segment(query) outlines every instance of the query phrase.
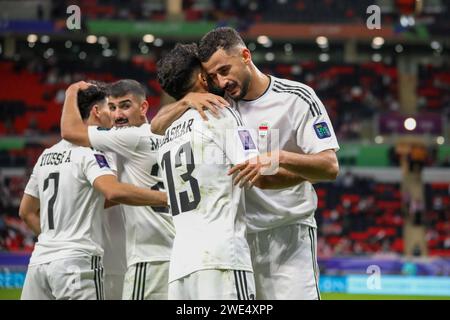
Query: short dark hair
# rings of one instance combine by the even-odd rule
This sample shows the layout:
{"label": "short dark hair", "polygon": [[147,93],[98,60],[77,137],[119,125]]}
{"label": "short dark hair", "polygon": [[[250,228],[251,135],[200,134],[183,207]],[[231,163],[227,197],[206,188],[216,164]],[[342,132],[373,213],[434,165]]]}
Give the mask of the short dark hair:
{"label": "short dark hair", "polygon": [[201,64],[197,57],[198,49],[197,45],[195,43],[189,44],[182,44],[178,43],[173,49],[157,62],[157,74],[158,80],[163,90],[167,92],[171,96],[177,100],[182,98],[191,90],[194,85],[196,80],[194,75],[201,70]]}
{"label": "short dark hair", "polygon": [[94,105],[99,103],[105,101],[106,97],[107,97],[108,93],[106,86],[104,83],[92,81],[87,81],[95,85],[86,88],[88,89],[78,91],[77,97],[77,101],[80,113],[83,120],[88,118],[91,110]]}
{"label": "short dark hair", "polygon": [[113,97],[121,97],[126,95],[131,94],[136,97],[140,97],[144,99],[146,98],[146,92],[145,88],[142,84],[135,80],[131,79],[122,79],[113,83],[108,86],[109,95]]}
{"label": "short dark hair", "polygon": [[246,46],[243,40],[239,34],[235,29],[228,27],[220,27],[212,30],[202,37],[199,44],[199,51],[198,56],[201,62],[207,62],[210,58],[218,49],[222,49],[226,51],[237,46]]}

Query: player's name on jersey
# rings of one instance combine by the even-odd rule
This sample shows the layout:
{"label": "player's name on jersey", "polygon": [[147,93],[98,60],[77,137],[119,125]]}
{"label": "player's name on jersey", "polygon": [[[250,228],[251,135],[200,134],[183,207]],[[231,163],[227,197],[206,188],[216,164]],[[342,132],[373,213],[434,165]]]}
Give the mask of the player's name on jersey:
{"label": "player's name on jersey", "polygon": [[71,149],[70,151],[56,152],[44,153],[41,159],[40,166],[47,166],[51,165],[55,166],[59,165],[64,162],[65,163],[67,163],[71,161]]}
{"label": "player's name on jersey", "polygon": [[152,151],[158,150],[161,144],[161,139],[153,138],[154,137],[149,137],[150,141],[150,146]]}
{"label": "player's name on jersey", "polygon": [[165,135],[161,143],[161,145],[162,145],[182,136],[187,133],[192,131],[191,127],[194,120],[193,118],[190,119],[183,122],[183,123],[173,127],[167,130],[166,131]]}

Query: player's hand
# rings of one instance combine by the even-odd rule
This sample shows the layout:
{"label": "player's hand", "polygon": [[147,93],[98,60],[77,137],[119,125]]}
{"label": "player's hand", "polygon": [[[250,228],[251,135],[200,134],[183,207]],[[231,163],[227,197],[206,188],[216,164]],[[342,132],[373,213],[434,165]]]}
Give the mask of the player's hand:
{"label": "player's hand", "polygon": [[259,155],[248,160],[240,164],[238,164],[229,170],[228,175],[232,175],[236,173],[238,174],[233,180],[233,184],[235,185],[239,184],[241,188],[246,185],[250,188],[255,185],[259,187],[261,182],[262,184],[261,177],[263,175],[271,175],[276,174],[278,166],[279,160],[278,162],[279,152],[277,151],[275,152],[267,153]]}
{"label": "player's hand", "polygon": [[83,81],[79,81],[79,82],[74,83],[69,86],[66,91],[66,94],[72,93],[73,94],[77,94],[79,90],[84,90],[94,85],[94,84]]}
{"label": "player's hand", "polygon": [[200,114],[204,121],[209,120],[205,113],[205,109],[210,110],[215,117],[218,118],[220,117],[220,109],[229,106],[229,103],[223,98],[219,96],[209,93],[204,93],[190,92],[182,99],[191,107],[195,108]]}

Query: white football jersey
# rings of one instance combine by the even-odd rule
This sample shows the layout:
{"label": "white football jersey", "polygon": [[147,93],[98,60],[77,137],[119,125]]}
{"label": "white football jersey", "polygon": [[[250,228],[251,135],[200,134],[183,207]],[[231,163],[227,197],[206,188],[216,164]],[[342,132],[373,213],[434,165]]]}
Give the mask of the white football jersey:
{"label": "white football jersey", "polygon": [[[127,269],[126,254],[126,240],[125,223],[121,207],[119,204],[104,210],[102,226],[103,236],[103,242],[102,242],[104,251],[103,264],[106,275],[124,275]],[[117,162],[117,155],[114,153],[105,153],[114,160],[115,165]],[[116,168],[116,174],[120,177]],[[120,167],[120,172],[123,170]]]}
{"label": "white football jersey", "polygon": [[30,265],[46,263],[58,259],[87,255],[103,255],[101,226],[105,200],[103,195],[92,187],[96,178],[103,175],[115,175],[111,169],[112,165],[103,152],[84,147],[74,145],[62,139],[60,142],[45,150],[38,159],[24,193],[40,199],[40,221],[41,231],[30,260]]}
{"label": "white football jersey", "polygon": [[[115,152],[117,156],[117,163],[119,170],[119,181],[157,190],[162,189],[162,180],[159,174],[159,168],[157,162],[157,153],[160,141],[160,136],[150,133],[150,124],[146,123],[138,127],[123,127],[107,129],[89,125],[88,132],[91,145],[99,150]],[[163,261],[169,261],[175,231],[171,216],[166,208],[161,208],[146,206],[133,206],[121,205],[124,214],[126,235],[127,267],[140,262]]]}
{"label": "white football jersey", "polygon": [[[314,154],[329,149],[340,150],[332,124],[322,103],[315,93],[313,89],[301,83],[270,76],[270,84],[265,93],[255,100],[244,100],[236,101],[229,99],[232,106],[238,110],[244,122],[249,128],[257,131],[259,151],[263,153],[272,148],[303,154]],[[257,188],[250,189],[246,195],[246,206],[249,232],[256,232],[297,222],[311,226],[316,227],[314,213],[317,207],[317,196],[311,182],[304,182],[293,187],[277,190],[264,190]],[[278,146],[276,146],[274,139],[278,139]],[[268,139],[273,141],[267,143]]]}
{"label": "white football jersey", "polygon": [[223,116],[218,120],[209,113],[209,121],[203,121],[198,112],[192,109],[188,110],[167,129],[159,151],[158,160],[162,170],[176,231],[169,272],[169,282],[176,280],[198,270],[211,269],[230,269],[252,271],[249,248],[246,239],[244,190],[233,185],[232,178],[226,174],[233,164],[242,162],[258,153],[254,140],[247,129],[243,127],[238,114],[232,110],[227,108],[222,111]]}
{"label": "white football jersey", "polygon": [[104,251],[103,264],[105,270],[105,274],[112,275],[124,275],[127,269],[126,256],[126,236],[124,219],[120,205],[117,205],[104,210],[102,225],[103,237],[103,242],[102,242]]}

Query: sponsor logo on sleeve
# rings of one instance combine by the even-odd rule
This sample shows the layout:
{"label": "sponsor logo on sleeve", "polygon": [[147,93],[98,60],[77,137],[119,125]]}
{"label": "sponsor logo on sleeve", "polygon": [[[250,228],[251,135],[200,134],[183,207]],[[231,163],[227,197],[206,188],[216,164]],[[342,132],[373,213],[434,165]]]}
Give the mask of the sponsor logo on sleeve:
{"label": "sponsor logo on sleeve", "polygon": [[94,154],[94,155],[99,166],[101,168],[105,167],[110,168],[110,167],[104,155],[98,154]]}
{"label": "sponsor logo on sleeve", "polygon": [[331,137],[331,132],[326,122],[322,122],[313,125],[315,131],[319,139],[323,139],[326,138]]}

